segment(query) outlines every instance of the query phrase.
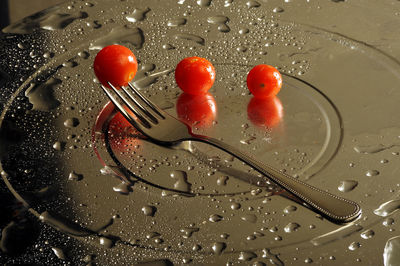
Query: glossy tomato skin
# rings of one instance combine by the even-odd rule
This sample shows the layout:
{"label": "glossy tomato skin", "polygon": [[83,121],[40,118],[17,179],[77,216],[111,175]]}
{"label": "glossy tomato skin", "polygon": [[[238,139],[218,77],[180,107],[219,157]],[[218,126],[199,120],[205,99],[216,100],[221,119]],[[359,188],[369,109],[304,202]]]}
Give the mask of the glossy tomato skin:
{"label": "glossy tomato skin", "polygon": [[260,98],[266,98],[277,95],[281,88],[282,84],[282,77],[277,69],[269,65],[262,64],[256,66],[252,69],[250,71],[247,76],[247,85],[250,91],[255,97]]}
{"label": "glossy tomato skin", "polygon": [[194,126],[198,128],[206,128],[211,127],[217,116],[217,111],[216,102],[213,96],[208,93],[200,95],[194,95],[186,93],[182,93],[179,97],[176,105],[178,117],[180,120],[186,123],[191,126]]}
{"label": "glossy tomato skin", "polygon": [[215,80],[216,75],[214,66],[210,63],[207,59],[199,57],[188,57],[179,62],[176,68],[175,73],[175,78],[178,85],[183,91],[189,94],[195,95],[199,95],[204,94],[211,88]]}
{"label": "glossy tomato skin", "polygon": [[109,88],[108,81],[115,86],[126,86],[128,82],[132,80],[136,74],[138,66],[136,58],[132,51],[126,47],[119,45],[111,45],[103,48],[96,56],[94,62],[94,70],[95,74],[100,82]]}
{"label": "glossy tomato skin", "polygon": [[271,128],[279,124],[283,116],[283,107],[281,102],[277,96],[271,96],[273,97],[263,98],[252,97],[247,107],[247,112],[248,118],[255,126],[262,127],[266,127]]}

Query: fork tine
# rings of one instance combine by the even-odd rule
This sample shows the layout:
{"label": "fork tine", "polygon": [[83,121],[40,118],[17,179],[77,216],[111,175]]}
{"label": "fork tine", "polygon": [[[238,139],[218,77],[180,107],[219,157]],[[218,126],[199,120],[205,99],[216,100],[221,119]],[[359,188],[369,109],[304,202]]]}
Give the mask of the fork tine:
{"label": "fork tine", "polygon": [[[147,109],[149,108],[144,107],[137,99],[128,89],[123,86],[121,86],[121,88],[127,95],[130,99],[130,100],[134,102],[141,111],[145,114],[156,124],[158,123],[158,121],[156,117]],[[142,99],[140,96],[139,97]]]}
{"label": "fork tine", "polygon": [[[139,125],[137,126],[141,127],[138,123],[127,111],[124,107],[110,91],[110,89],[105,87],[106,86],[101,85],[101,87],[111,101],[123,115],[128,121],[134,125]],[[141,122],[141,125],[147,128],[151,128],[151,126],[147,120],[134,108],[128,104],[128,108],[138,117],[140,122]],[[110,85],[111,87],[116,94],[120,95],[116,92],[117,90],[111,83]]]}
{"label": "fork tine", "polygon": [[164,119],[165,119],[165,116],[161,113],[165,112],[157,106],[153,104],[150,100],[141,93],[140,93],[138,89],[130,83],[128,83],[128,85],[139,98],[144,102],[155,112],[161,117]]}
{"label": "fork tine", "polygon": [[[127,97],[119,90],[113,85],[109,82],[108,83],[114,91],[120,98],[124,103],[126,105],[130,108],[128,109],[135,110],[137,114],[138,112],[140,115],[142,120],[146,120],[146,123],[151,127],[149,119],[153,121],[153,123],[158,123],[157,119],[142,106],[138,100],[134,98],[131,94],[127,94]],[[122,88],[124,92],[125,91],[123,86],[119,87]]]}

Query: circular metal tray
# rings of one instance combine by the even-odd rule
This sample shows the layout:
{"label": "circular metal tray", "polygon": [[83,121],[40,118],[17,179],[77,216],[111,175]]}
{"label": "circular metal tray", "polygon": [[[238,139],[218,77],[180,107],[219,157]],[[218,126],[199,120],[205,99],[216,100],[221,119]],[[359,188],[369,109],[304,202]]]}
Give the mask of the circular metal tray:
{"label": "circular metal tray", "polygon": [[[399,43],[388,31],[394,18],[385,17],[386,40],[376,27],[369,34],[357,32],[365,26],[349,24],[351,11],[366,14],[377,7],[343,2],[313,3],[238,1],[155,1],[73,1],[44,11],[3,29],[1,43],[5,53],[1,54],[2,95],[0,167],[5,186],[1,192],[7,215],[2,222],[2,257],[6,263],[29,263],[72,264],[95,263],[99,265],[145,263],[164,265],[175,264],[214,264],[295,265],[311,263],[319,265],[377,265],[395,259],[396,235],[396,211],[400,205],[398,200],[399,120],[398,115],[400,65],[390,44]],[[133,50],[139,61],[139,71],[133,82],[152,100],[176,117],[181,92],[174,82],[174,67],[183,57],[200,56],[209,59],[216,67],[217,79],[210,93],[217,111],[215,119],[207,126],[197,126],[196,132],[222,139],[259,159],[304,181],[359,203],[363,210],[361,217],[350,224],[333,224],[287,197],[285,193],[250,168],[215,148],[190,142],[174,147],[161,147],[148,141],[123,120],[106,98],[93,74],[92,61],[101,47],[118,42]],[[245,84],[247,72],[260,62],[274,65],[282,72],[284,84],[276,99],[255,104]],[[28,239],[22,247],[14,243],[20,239]],[[381,8],[377,20],[389,12]]]}

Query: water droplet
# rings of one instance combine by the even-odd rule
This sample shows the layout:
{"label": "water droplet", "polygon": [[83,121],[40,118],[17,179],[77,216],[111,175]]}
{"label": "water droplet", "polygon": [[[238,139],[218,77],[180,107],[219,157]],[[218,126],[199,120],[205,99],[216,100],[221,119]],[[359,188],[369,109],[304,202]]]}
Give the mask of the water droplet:
{"label": "water droplet", "polygon": [[289,206],[285,207],[287,208],[284,208],[283,212],[287,214],[288,214],[297,210],[297,207],[292,205]]}
{"label": "water droplet", "polygon": [[260,5],[260,3],[256,1],[252,0],[250,2],[249,0],[246,4],[248,8],[258,8]]}
{"label": "water droplet", "polygon": [[231,206],[232,211],[233,210],[237,210],[240,209],[241,205],[238,203],[232,203]]}
{"label": "water droplet", "polygon": [[209,217],[209,221],[214,222],[218,222],[222,220],[223,218],[222,216],[215,214],[214,214]]}
{"label": "water droplet", "polygon": [[93,232],[86,229],[82,227],[78,224],[72,222],[63,217],[58,217],[49,213],[49,212],[45,211],[40,214],[39,219],[43,222],[44,222],[52,226],[62,232],[75,236],[88,236],[93,234]]}
{"label": "water droplet", "polygon": [[56,30],[61,30],[65,28],[73,22],[78,19],[88,18],[88,14],[85,12],[78,12],[73,14],[57,13],[49,13],[46,17],[46,18],[41,20],[39,24],[42,29],[53,31]]}
{"label": "water droplet", "polygon": [[184,228],[179,231],[185,234],[184,235],[183,237],[186,238],[190,238],[193,234],[194,233],[199,231],[199,228],[190,227]]}
{"label": "water droplet", "polygon": [[183,258],[182,261],[184,264],[188,264],[193,261],[192,260],[191,258]]}
{"label": "water droplet", "polygon": [[192,41],[196,43],[204,46],[205,44],[205,39],[199,36],[194,34],[181,33],[179,34],[175,34],[173,37],[178,40],[185,40]]}
{"label": "water droplet", "polygon": [[118,179],[122,179],[127,185],[131,185],[131,183],[126,176],[121,170],[119,167],[115,166],[105,165],[101,170],[100,168],[100,173],[103,175],[109,175],[117,177]]}
{"label": "water droplet", "polygon": [[383,256],[384,260],[384,264],[385,266],[398,265],[398,264],[400,260],[400,236],[396,236],[391,238],[386,242],[384,249]]}
{"label": "water droplet", "polygon": [[216,242],[214,243],[213,243],[211,248],[212,248],[214,254],[219,255],[225,250],[227,245],[225,244],[227,243],[221,242]]}
{"label": "water droplet", "polygon": [[172,19],[168,21],[167,25],[170,27],[175,27],[185,25],[187,21],[187,19],[183,18],[174,18],[176,19]]}
{"label": "water droplet", "polygon": [[395,146],[396,145],[390,145],[386,146],[382,144],[378,144],[378,145],[358,146],[355,146],[354,149],[356,152],[364,154],[372,154],[380,152],[391,148]]}
{"label": "water droplet", "polygon": [[110,32],[104,36],[96,40],[89,45],[89,50],[101,50],[103,47],[114,44],[123,44],[128,43],[132,45],[137,49],[141,49],[143,45],[144,41],[144,37],[142,29],[135,27],[123,26],[121,27],[116,27],[112,28]]}
{"label": "water droplet", "polygon": [[252,143],[252,140],[253,142],[256,138],[254,136],[250,136],[245,139],[240,140],[240,143],[243,144],[248,145]]}
{"label": "water droplet", "polygon": [[246,240],[252,241],[250,240],[255,240],[256,238],[256,236],[252,235],[248,236],[247,235]]}
{"label": "water droplet", "polygon": [[132,189],[131,189],[129,184],[125,182],[122,182],[116,186],[113,187],[113,191],[117,192],[123,195],[125,195],[129,194],[129,191],[130,193]]}
{"label": "water droplet", "polygon": [[374,214],[379,215],[377,216],[385,217],[390,215],[399,209],[400,209],[400,200],[391,200],[389,201],[384,203],[379,206],[379,208],[374,210]]}
{"label": "water droplet", "polygon": [[76,61],[70,60],[68,61],[63,63],[62,66],[64,67],[68,67],[72,68],[78,66],[78,63]]}
{"label": "water droplet", "polygon": [[261,237],[265,236],[262,232],[258,231],[256,231],[252,234],[257,237]]}
{"label": "water droplet", "polygon": [[84,261],[82,262],[88,263],[92,262],[94,257],[94,255],[86,255],[82,260]]}
{"label": "water droplet", "polygon": [[17,46],[18,48],[23,50],[26,49],[26,45],[22,43],[18,43]]}
{"label": "water droplet", "polygon": [[92,21],[94,22],[88,22],[85,24],[89,27],[91,27],[95,29],[98,29],[102,27],[102,23],[101,25],[100,22],[97,20]]}
{"label": "water droplet", "polygon": [[242,52],[246,52],[248,48],[244,46],[240,46],[236,48],[238,50],[236,51]]}
{"label": "water droplet", "polygon": [[303,261],[308,264],[309,264],[313,262],[314,261],[310,258],[307,258]]}
{"label": "water droplet", "polygon": [[372,238],[375,234],[376,233],[372,230],[371,229],[367,230],[361,233],[361,237],[364,239],[368,239]]}
{"label": "water droplet", "polygon": [[161,234],[157,232],[151,232],[147,234],[146,237],[148,239],[156,238],[157,237],[161,236]]}
{"label": "water droplet", "polygon": [[257,256],[254,252],[248,251],[243,251],[239,253],[239,260],[242,261],[249,261],[257,257]]}
{"label": "water droplet", "polygon": [[217,185],[226,185],[229,178],[228,176],[221,176],[217,178]]}
{"label": "water droplet", "polygon": [[268,231],[273,232],[277,232],[278,230],[279,229],[275,226],[272,227],[268,229],[270,230]]}
{"label": "water droplet", "polygon": [[78,52],[78,56],[84,59],[88,59],[90,55],[89,52],[85,51],[81,51],[83,52]]}
{"label": "water droplet", "polygon": [[248,222],[252,223],[256,223],[257,219],[257,216],[253,214],[247,214],[243,216],[242,215],[241,219]]}
{"label": "water droplet", "polygon": [[67,259],[66,258],[64,251],[62,249],[54,247],[51,248],[53,252],[59,259],[63,260]]}
{"label": "water droplet", "polygon": [[386,218],[382,223],[384,226],[388,227],[394,224],[394,219],[392,218]]}
{"label": "water droplet", "polygon": [[108,248],[112,248],[114,245],[114,241],[111,239],[104,236],[103,236],[99,238],[99,242],[101,246]]}
{"label": "water droplet", "polygon": [[282,266],[285,264],[279,259],[278,255],[272,253],[269,249],[265,248],[262,250],[263,254],[262,257],[268,260],[272,265]]}
{"label": "water droplet", "polygon": [[303,70],[299,71],[296,73],[299,75],[304,75],[306,72]]}
{"label": "water droplet", "polygon": [[203,7],[207,7],[211,5],[212,0],[198,0],[196,1],[198,5]]}
{"label": "water droplet", "polygon": [[65,144],[67,143],[58,141],[53,144],[53,148],[58,151],[63,151],[65,147]]}
{"label": "water droplet", "polygon": [[126,16],[126,19],[130,22],[135,22],[142,21],[146,19],[146,14],[151,10],[150,8],[142,9],[135,8],[132,14],[133,15]]}
{"label": "water droplet", "polygon": [[225,0],[224,5],[226,7],[232,6],[231,5],[233,2],[233,0]]}
{"label": "water droplet", "polygon": [[217,27],[220,32],[222,32],[226,33],[230,31],[230,29],[228,25],[226,24],[229,22],[229,18],[225,16],[219,15],[217,16],[209,17],[207,20],[209,23],[218,25],[218,27]]}
{"label": "water droplet", "polygon": [[243,34],[242,35],[246,34],[250,32],[248,28],[243,28],[239,30],[239,34]]}
{"label": "water droplet", "polygon": [[365,173],[367,174],[365,175],[370,177],[379,175],[381,173],[377,170],[369,170]]}
{"label": "water droplet", "polygon": [[358,182],[353,180],[343,180],[345,181],[341,181],[338,187],[338,190],[342,192],[348,192],[354,189],[358,184]]}
{"label": "water droplet", "polygon": [[68,180],[74,181],[78,181],[82,179],[83,179],[83,175],[79,174],[78,174],[74,171],[70,172],[70,173],[68,177]]}
{"label": "water droplet", "polygon": [[153,217],[155,214],[157,210],[155,206],[152,206],[149,205],[142,207],[142,211],[144,214],[144,215]]}
{"label": "water droplet", "polygon": [[[164,70],[155,72],[150,72],[154,70],[155,70],[155,64],[145,64],[143,65],[142,65],[140,71],[139,69],[136,75],[133,83],[137,88],[142,89],[149,87],[150,85],[155,83],[158,79],[160,77],[167,74],[172,72],[174,70],[168,69]],[[166,103],[167,101],[163,102]]]}
{"label": "water droplet", "polygon": [[300,226],[299,224],[295,223],[291,223],[287,224],[284,228],[284,230],[286,233],[290,233],[296,231],[297,231]]}
{"label": "water droplet", "polygon": [[183,171],[177,170],[175,170],[170,172],[170,177],[174,179],[175,180],[174,187],[175,189],[186,192],[190,192],[191,190],[191,186],[192,186],[187,180],[187,173]]}
{"label": "water droplet", "polygon": [[279,13],[284,12],[284,9],[281,7],[275,7],[273,10],[274,13]]}
{"label": "water droplet", "polygon": [[352,251],[353,251],[359,248],[361,245],[359,242],[353,242],[349,245],[348,249]]}
{"label": "water droplet", "polygon": [[203,247],[198,244],[194,244],[196,245],[193,245],[192,250],[195,251],[200,251],[202,248]]}
{"label": "water droplet", "polygon": [[166,50],[171,50],[176,48],[170,44],[164,44],[163,46],[162,44],[162,48]]}
{"label": "water droplet", "polygon": [[33,110],[48,111],[54,109],[60,105],[60,102],[55,98],[53,94],[57,87],[57,86],[61,84],[61,80],[53,78],[50,79],[43,83],[39,85],[32,83],[29,87],[25,92],[25,96],[28,97],[29,101],[33,106]]}
{"label": "water droplet", "polygon": [[70,128],[77,127],[79,124],[80,123],[78,119],[76,118],[70,118],[64,121],[64,126]]}
{"label": "water droplet", "polygon": [[36,58],[38,55],[39,54],[35,51],[31,51],[29,55],[31,58]]}

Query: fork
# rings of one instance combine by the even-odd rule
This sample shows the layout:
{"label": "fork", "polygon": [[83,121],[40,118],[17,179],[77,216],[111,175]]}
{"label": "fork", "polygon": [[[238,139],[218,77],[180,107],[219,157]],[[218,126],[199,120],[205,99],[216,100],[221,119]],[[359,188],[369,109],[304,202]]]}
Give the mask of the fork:
{"label": "fork", "polygon": [[183,141],[196,141],[206,143],[216,147],[232,155],[248,165],[284,189],[305,205],[329,220],[336,223],[344,223],[349,222],[357,218],[361,213],[361,209],[358,204],[350,200],[342,198],[312,186],[270,166],[260,162],[234,147],[219,140],[206,136],[193,133],[190,125],[183,122],[170,115],[152,102],[130,83],[126,86],[121,86],[119,91],[115,86],[108,82],[110,88],[100,85],[111,101],[129,122],[139,131],[153,142],[157,144],[166,146],[170,145],[174,145]]}

